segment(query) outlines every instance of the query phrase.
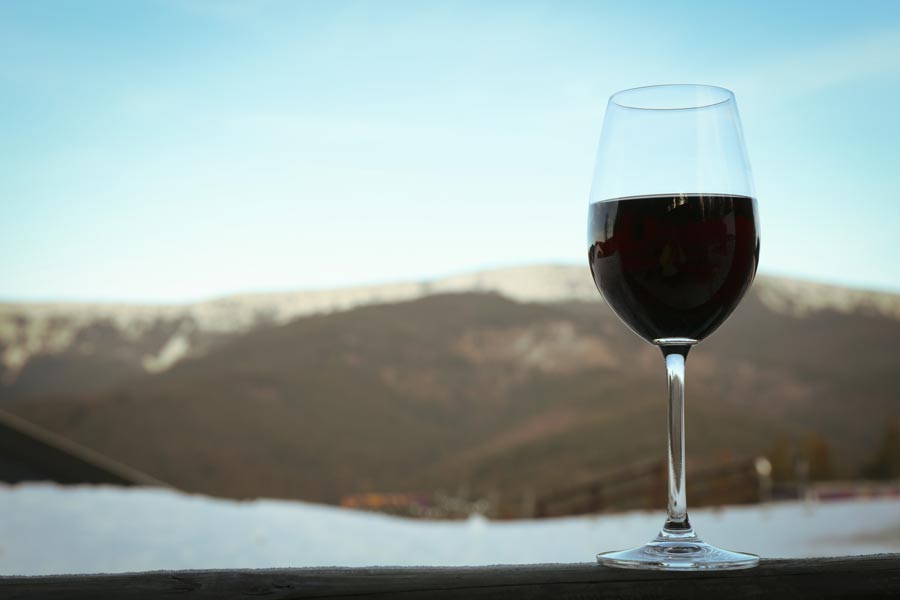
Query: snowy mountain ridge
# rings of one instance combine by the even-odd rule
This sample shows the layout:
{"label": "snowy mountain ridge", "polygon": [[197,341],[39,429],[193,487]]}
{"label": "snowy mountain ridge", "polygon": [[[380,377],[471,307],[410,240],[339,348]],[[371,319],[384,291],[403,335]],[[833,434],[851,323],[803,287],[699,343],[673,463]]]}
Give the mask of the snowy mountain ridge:
{"label": "snowy mountain ridge", "polygon": [[[587,269],[577,266],[539,265],[481,271],[422,282],[409,282],[320,290],[236,295],[184,305],[93,303],[0,303],[0,376],[5,384],[14,381],[24,366],[34,357],[62,353],[91,354],[95,341],[85,332],[94,326],[110,330],[123,341],[141,348],[140,362],[146,372],[162,372],[186,357],[202,356],[214,340],[232,334],[244,332],[263,324],[280,324],[302,316],[347,310],[370,304],[407,301],[438,293],[485,291],[498,293],[516,301],[545,303],[571,300],[596,301],[600,298]],[[774,312],[800,317],[827,310],[843,313],[862,312],[900,320],[900,295],[847,288],[819,283],[763,276],[757,278],[752,291]]]}

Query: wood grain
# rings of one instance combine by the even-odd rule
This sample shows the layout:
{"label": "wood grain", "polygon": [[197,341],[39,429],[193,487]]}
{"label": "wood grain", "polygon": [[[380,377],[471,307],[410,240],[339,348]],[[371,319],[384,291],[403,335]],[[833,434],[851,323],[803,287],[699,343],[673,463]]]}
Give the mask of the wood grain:
{"label": "wood grain", "polygon": [[323,598],[392,598],[415,599],[496,598],[577,600],[600,599],[646,599],[767,598],[815,599],[900,598],[900,554],[791,560],[764,560],[758,568],[741,571],[698,573],[648,572],[613,569],[592,564],[553,564],[450,568],[422,567],[314,568],[248,570],[164,571],[138,573],[23,577],[0,577],[0,599],[95,599],[99,598],[152,599],[176,596],[193,600],[253,598],[261,597],[277,600]]}

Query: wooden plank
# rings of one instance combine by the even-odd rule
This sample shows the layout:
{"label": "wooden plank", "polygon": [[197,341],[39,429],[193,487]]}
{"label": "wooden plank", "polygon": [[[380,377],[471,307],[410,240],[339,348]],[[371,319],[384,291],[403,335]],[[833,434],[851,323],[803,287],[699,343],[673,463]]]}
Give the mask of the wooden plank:
{"label": "wooden plank", "polygon": [[0,577],[0,599],[23,599],[73,600],[107,598],[139,600],[177,596],[194,600],[264,597],[276,600],[323,598],[388,598],[419,599],[496,598],[577,600],[632,599],[697,599],[728,598],[803,599],[900,598],[900,554],[793,560],[764,560],[758,568],[752,570],[699,573],[651,572],[613,569],[592,564],[554,564],[451,568],[418,567],[318,568],[250,570],[167,571],[100,575],[70,575],[27,577]]}

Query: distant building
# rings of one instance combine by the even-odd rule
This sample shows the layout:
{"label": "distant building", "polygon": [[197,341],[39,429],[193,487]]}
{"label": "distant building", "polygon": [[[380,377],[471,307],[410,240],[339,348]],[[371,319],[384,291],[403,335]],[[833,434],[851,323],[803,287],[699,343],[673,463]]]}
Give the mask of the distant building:
{"label": "distant building", "polygon": [[136,485],[164,487],[168,485],[141,472],[115,461],[92,450],[48,431],[8,412],[0,410],[0,482],[15,483],[26,481],[51,481],[64,484],[111,484],[127,486]]}

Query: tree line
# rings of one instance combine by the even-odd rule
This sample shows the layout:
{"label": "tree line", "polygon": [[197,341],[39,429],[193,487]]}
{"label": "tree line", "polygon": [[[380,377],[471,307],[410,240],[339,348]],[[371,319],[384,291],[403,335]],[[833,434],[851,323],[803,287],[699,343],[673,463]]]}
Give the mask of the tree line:
{"label": "tree line", "polygon": [[[767,457],[772,465],[772,478],[775,483],[801,480],[812,481],[823,481],[835,479],[837,475],[833,460],[833,452],[827,440],[820,432],[814,431],[799,439],[782,434],[775,441],[767,453]],[[900,479],[900,420],[895,416],[891,416],[886,421],[881,437],[870,460],[863,464],[856,474],[858,478],[873,480],[889,480]]]}

